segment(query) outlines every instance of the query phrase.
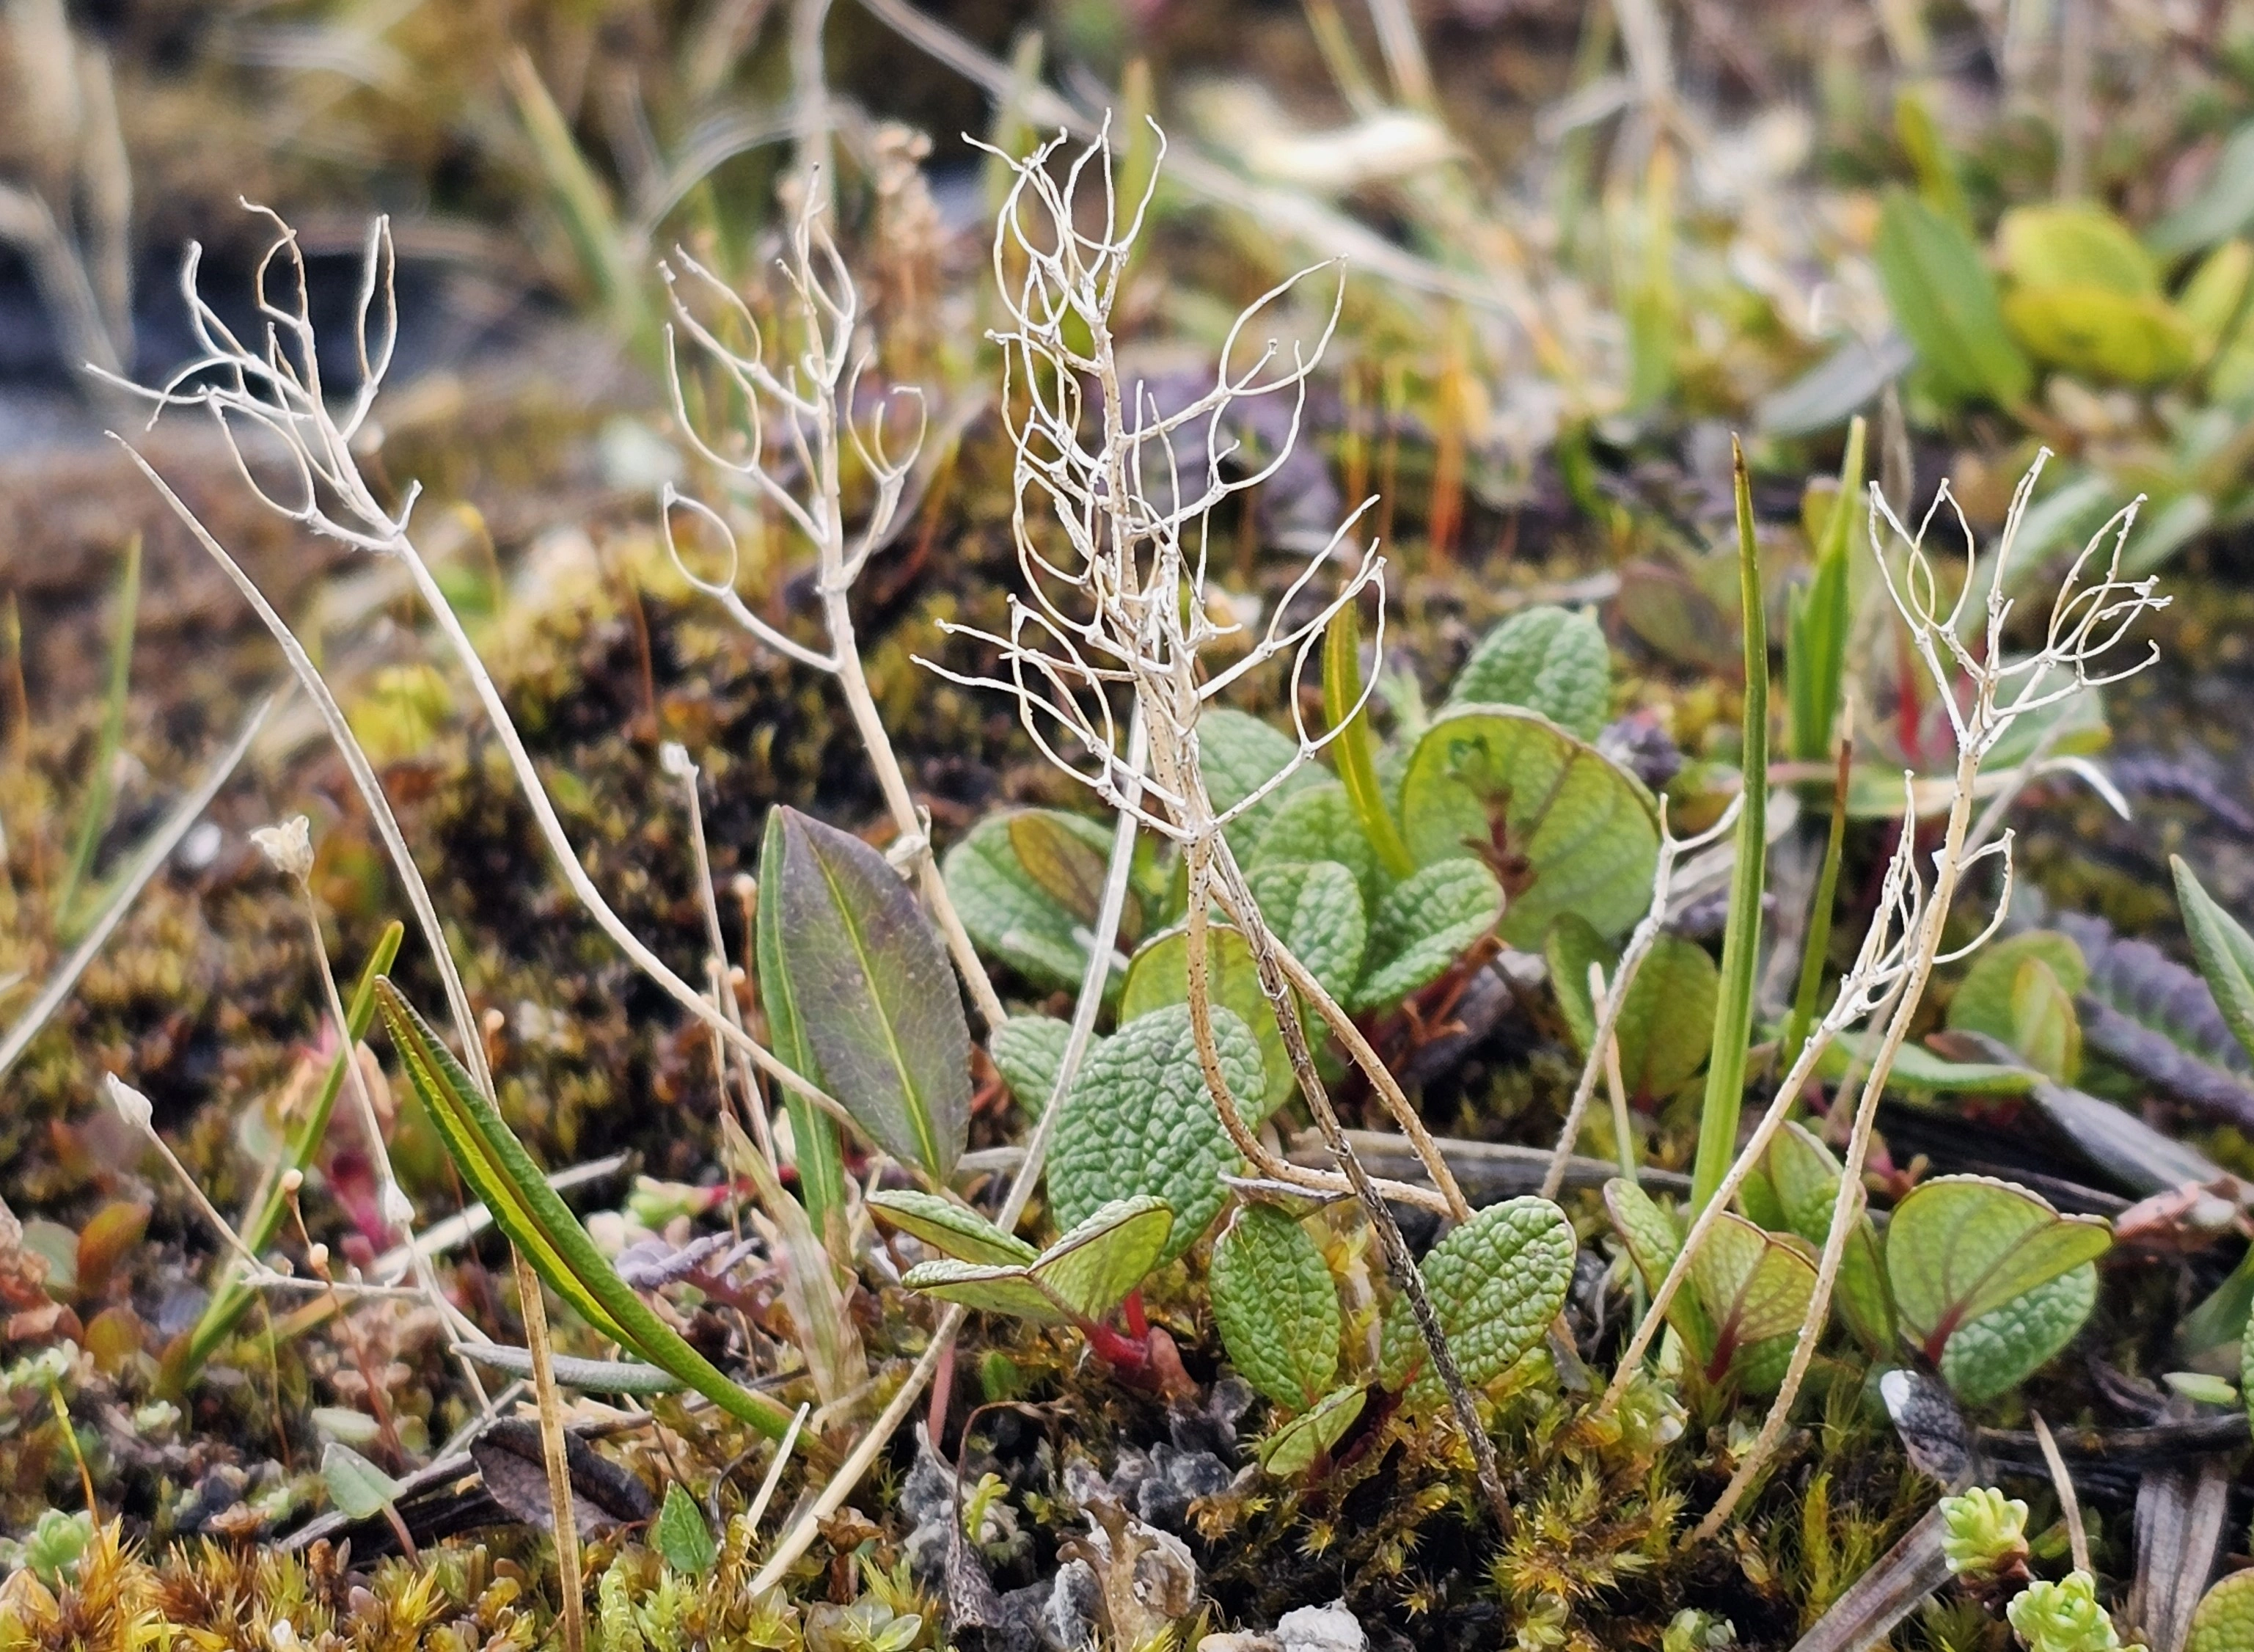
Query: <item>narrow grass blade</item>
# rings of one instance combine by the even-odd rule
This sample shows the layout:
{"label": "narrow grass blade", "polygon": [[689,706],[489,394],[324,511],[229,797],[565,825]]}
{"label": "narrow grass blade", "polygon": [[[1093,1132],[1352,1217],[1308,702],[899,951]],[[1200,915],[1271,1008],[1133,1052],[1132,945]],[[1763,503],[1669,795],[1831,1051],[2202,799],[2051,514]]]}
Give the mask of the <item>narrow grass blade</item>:
{"label": "narrow grass blade", "polygon": [[1333,745],[1338,768],[1356,819],[1390,878],[1407,878],[1418,868],[1399,827],[1384,800],[1376,773],[1375,759],[1376,743],[1365,707],[1355,710],[1362,694],[1359,655],[1359,620],[1357,609],[1350,603],[1340,609],[1326,631],[1323,653],[1323,698],[1326,720],[1334,729],[1352,717]]}
{"label": "narrow grass blade", "polygon": [[1843,851],[1852,766],[1852,741],[1843,740],[1838,748],[1837,774],[1826,847],[1807,926],[1795,999],[1781,1046],[1781,1066],[1788,1072],[1798,1059],[1813,1020],[1825,957],[1828,952]]}
{"label": "narrow grass blade", "polygon": [[1759,947],[1766,850],[1768,667],[1763,598],[1749,480],[1741,448],[1733,442],[1734,481],[1740,555],[1745,683],[1741,768],[1746,793],[1735,834],[1735,858],[1715,1020],[1693,1172],[1692,1214],[1701,1211],[1721,1183],[1735,1155]]}
{"label": "narrow grass blade", "polygon": [[775,1439],[788,1431],[792,1416],[780,1405],[733,1382],[665,1324],[615,1272],[490,1102],[480,1096],[454,1057],[387,978],[376,983],[377,999],[406,1073],[455,1162],[505,1233],[549,1285],[592,1326],[639,1358],[676,1376],[730,1415]]}
{"label": "narrow grass blade", "polygon": [[1859,415],[1852,422],[1836,498],[1814,553],[1815,578],[1806,588],[1795,590],[1788,617],[1785,661],[1789,750],[1795,761],[1819,762],[1828,752],[1840,700],[1850,620],[1849,545],[1861,494],[1866,438],[1866,423]]}

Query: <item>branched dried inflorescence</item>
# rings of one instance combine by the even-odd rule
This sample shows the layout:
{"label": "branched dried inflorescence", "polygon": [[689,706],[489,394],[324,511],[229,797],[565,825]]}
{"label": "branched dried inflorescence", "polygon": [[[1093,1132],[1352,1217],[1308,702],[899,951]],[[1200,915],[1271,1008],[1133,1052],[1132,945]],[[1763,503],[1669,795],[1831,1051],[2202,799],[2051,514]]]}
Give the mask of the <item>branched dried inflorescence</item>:
{"label": "branched dried inflorescence", "polygon": [[[2040,648],[2024,656],[2006,653],[2012,558],[2045,453],[2020,483],[1984,579],[1976,539],[1945,484],[1914,532],[1906,528],[1875,486],[1871,489],[1870,536],[1885,586],[1949,719],[1956,748],[1942,841],[1932,851],[1930,881],[1920,870],[1916,833],[1905,829],[1886,869],[1878,908],[1853,964],[1712,1200],[1698,1214],[1624,1357],[1606,1400],[1617,1400],[1706,1238],[1746,1177],[1760,1162],[1826,1048],[1852,1028],[1869,1020],[1868,1065],[1857,1096],[1845,1162],[1811,1297],[1785,1376],[1761,1429],[1698,1533],[1718,1531],[1774,1451],[1817,1341],[1847,1243],[1863,1213],[1863,1176],[1879,1103],[1934,968],[1964,958],[1995,933],[2009,900],[2012,834],[1987,837],[1991,819],[1971,815],[1984,762],[2022,719],[2060,706],[2071,696],[2131,676],[2157,659],[2156,645],[2125,667],[2109,663],[2139,618],[2167,604],[2152,578],[2124,578],[2121,555],[2140,500],[2124,507],[2089,541],[2061,578]],[[1958,886],[1975,865],[1992,857],[2001,862],[2002,887],[1989,921],[1970,942],[1948,949],[1942,941]],[[1945,502],[1965,544],[1961,588],[1945,605],[1925,536]],[[1918,816],[1913,776],[1905,775],[1905,822]],[[2102,555],[2102,574],[2090,581],[2085,573]],[[1977,620],[1977,636],[1967,641],[1967,617]]]}
{"label": "branched dried inflorescence", "polygon": [[[1008,326],[992,335],[1005,354],[1004,406],[1015,455],[1013,534],[1022,578],[1006,634],[966,631],[1000,654],[999,677],[948,676],[1011,696],[1030,736],[1053,763],[1127,817],[1181,846],[1188,873],[1186,954],[1190,1022],[1208,1090],[1235,1144],[1261,1175],[1355,1195],[1367,1214],[1474,1452],[1482,1488],[1501,1521],[1510,1518],[1491,1445],[1385,1198],[1395,1194],[1466,1218],[1469,1208],[1400,1088],[1346,1014],[1267,927],[1223,830],[1278,789],[1362,712],[1369,690],[1327,731],[1309,729],[1298,690],[1309,659],[1330,623],[1369,592],[1382,615],[1382,560],[1374,542],[1355,550],[1350,537],[1366,503],[1300,569],[1268,620],[1234,662],[1216,668],[1209,656],[1241,626],[1216,612],[1207,550],[1212,510],[1271,474],[1295,444],[1309,381],[1336,324],[1343,292],[1334,298],[1312,345],[1269,343],[1236,365],[1245,336],[1314,272],[1304,271],[1275,286],[1241,314],[1225,339],[1210,389],[1173,408],[1123,368],[1110,319],[1156,181],[1124,206],[1116,191],[1107,130],[1068,158],[1063,134],[1017,160],[994,238],[993,267]],[[1243,936],[1300,1089],[1340,1170],[1312,1172],[1284,1162],[1254,1135],[1225,1077],[1214,1030],[1208,937],[1216,905]],[[1205,706],[1253,673],[1282,662],[1298,744],[1278,772],[1217,807],[1203,777],[1199,723]],[[1297,1003],[1302,996],[1317,1009],[1417,1144],[1437,1190],[1374,1182],[1354,1154],[1317,1068]],[[1293,410],[1268,462],[1232,468],[1237,450],[1224,432],[1238,403],[1265,396],[1288,396]],[[1309,612],[1299,600],[1337,560],[1345,566],[1334,591]]]}

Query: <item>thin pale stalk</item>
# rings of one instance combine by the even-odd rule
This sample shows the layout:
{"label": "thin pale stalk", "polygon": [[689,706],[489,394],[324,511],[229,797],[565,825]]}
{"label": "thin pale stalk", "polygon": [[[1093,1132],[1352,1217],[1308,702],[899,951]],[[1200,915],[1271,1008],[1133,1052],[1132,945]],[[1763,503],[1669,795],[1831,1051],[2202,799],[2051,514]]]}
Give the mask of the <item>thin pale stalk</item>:
{"label": "thin pale stalk", "polygon": [[286,620],[273,607],[262,591],[147,460],[119,438],[121,445],[198,542],[234,584],[272,634],[298,680],[313,700],[382,841],[438,972],[466,1070],[489,1099],[493,1086],[478,1024],[435,906],[374,770],[326,681]]}
{"label": "thin pale stalk", "polygon": [[[1277,1018],[1292,1070],[1327,1147],[1340,1165],[1377,1237],[1389,1274],[1409,1305],[1431,1361],[1472,1452],[1480,1486],[1502,1533],[1512,1530],[1516,1518],[1502,1480],[1493,1443],[1452,1353],[1420,1272],[1388,1204],[1352,1147],[1312,1060],[1272,934],[1264,922],[1226,839],[1216,832],[1208,841],[1217,852],[1219,886],[1239,917],[1239,926],[1250,945],[1262,990]],[[1194,876],[1191,892],[1194,910],[1206,897]]]}
{"label": "thin pale stalk", "polygon": [[1718,1531],[1776,1447],[1819,1339],[1845,1248],[1866,1198],[1861,1180],[1874,1130],[1877,1106],[1942,948],[1942,934],[1963,867],[1979,753],[1978,746],[1968,743],[1959,755],[1956,794],[1942,847],[1936,855],[1935,883],[1900,995],[1865,1082],[1813,1292],[1786,1372],[1760,1431],[1716,1503],[1701,1522],[1693,1539],[1702,1541]]}
{"label": "thin pale stalk", "polygon": [[[1621,1070],[1617,1036],[1607,1038],[1603,1044],[1604,1071],[1611,1109],[1615,1138],[1615,1154],[1624,1180],[1634,1186],[1638,1180],[1636,1158],[1632,1124]],[[1601,1001],[1606,990],[1601,966],[1592,961],[1589,970],[1589,987],[1593,1001]]]}
{"label": "thin pale stalk", "polygon": [[582,1573],[572,1489],[558,1393],[552,1368],[549,1332],[540,1280],[522,1254],[513,1250],[516,1280],[530,1356],[557,1562],[559,1614],[564,1652],[584,1652],[585,1639]]}
{"label": "thin pale stalk", "polygon": [[1788,1068],[1796,1060],[1807,1036],[1820,987],[1823,966],[1828,952],[1843,852],[1853,743],[1851,734],[1839,742],[1826,846],[1804,939],[1795,999],[1780,1048]]}

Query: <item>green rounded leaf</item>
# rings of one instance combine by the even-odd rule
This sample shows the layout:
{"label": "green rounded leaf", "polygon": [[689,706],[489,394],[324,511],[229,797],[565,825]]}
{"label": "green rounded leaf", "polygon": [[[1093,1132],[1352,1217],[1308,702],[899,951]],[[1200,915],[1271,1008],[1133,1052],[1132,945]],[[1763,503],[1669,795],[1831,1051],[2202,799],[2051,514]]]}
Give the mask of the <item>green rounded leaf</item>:
{"label": "green rounded leaf", "polygon": [[880,853],[858,838],[783,807],[780,951],[803,1037],[818,1061],[827,1087],[864,1130],[886,1152],[942,1182],[949,1176],[967,1139],[970,1099],[969,1032],[959,989],[942,943],[913,893]]}
{"label": "green rounded leaf", "polygon": [[2231,1573],[2216,1583],[2201,1600],[2192,1616],[2184,1652],[2254,1652],[2254,1571]]}
{"label": "green rounded leaf", "polygon": [[2096,1273],[2094,1264],[2083,1264],[1962,1326],[1948,1341],[1938,1365],[1942,1377],[1958,1398],[1967,1403],[1981,1403],[2008,1392],[2066,1347],[2089,1317],[2096,1299]]}
{"label": "green rounded leaf", "polygon": [[[1670,1096],[1704,1065],[1711,1045],[1719,979],[1712,957],[1703,947],[1677,936],[1660,935],[1631,984],[1616,1026],[1624,1086],[1632,1099],[1650,1103]],[[1601,964],[1609,981],[1616,964],[1616,955],[1584,920],[1569,913],[1552,924],[1544,944],[1552,984],[1576,1048],[1585,1058],[1594,1034],[1596,1015],[1588,982],[1589,963]]]}
{"label": "green rounded leaf", "polygon": [[[989,816],[948,851],[943,862],[944,880],[966,929],[980,948],[1039,986],[1066,990],[1078,987],[1087,967],[1087,933],[1093,925],[1094,909],[1081,916],[1078,902],[1092,856],[1099,889],[1110,849],[1110,834],[1096,821],[1058,810],[1022,810]],[[1031,852],[1034,864],[1029,866],[1021,851]]]}
{"label": "green rounded leaf", "polygon": [[2191,327],[2167,301],[2155,295],[2129,297],[2101,286],[2079,284],[2018,288],[2003,299],[2003,313],[2012,334],[2035,358],[2080,374],[2137,385],[2161,384],[2180,377],[2192,365],[2195,345]]}
{"label": "green rounded leaf", "polygon": [[902,1278],[904,1287],[980,1312],[1024,1319],[1038,1324],[1065,1324],[1069,1317],[1060,1304],[1019,1264],[984,1264],[942,1258],[919,1264]]}
{"label": "green rounded leaf", "polygon": [[332,1441],[325,1448],[319,1469],[332,1505],[353,1520],[365,1520],[378,1515],[398,1496],[399,1484],[374,1463],[341,1443]]}
{"label": "green rounded leaf", "polygon": [[[1218,815],[1239,807],[1292,764],[1300,751],[1296,740],[1253,716],[1232,710],[1218,709],[1203,711],[1198,718],[1199,766],[1210,802]],[[1322,773],[1312,766],[1303,766],[1228,823],[1229,841],[1248,850],[1257,844],[1288,794],[1320,783]]]}
{"label": "green rounded leaf", "polygon": [[[1820,1247],[1827,1238],[1843,1169],[1827,1146],[1802,1124],[1788,1122],[1773,1140],[1760,1172],[1746,1183],[1745,1202],[1749,1214],[1767,1227],[1782,1228]],[[1875,1350],[1891,1351],[1894,1339],[1894,1312],[1885,1282],[1881,1256],[1874,1225],[1865,1213],[1843,1252],[1836,1297],[1851,1327]],[[1774,1215],[1754,1209],[1756,1184],[1774,1201]]]}
{"label": "green rounded leaf", "polygon": [[955,1259],[984,1264],[1021,1264],[1032,1263],[1039,1254],[1032,1245],[1004,1231],[976,1212],[953,1200],[918,1190],[884,1190],[868,1195],[869,1207],[887,1222]]}
{"label": "green rounded leaf", "polygon": [[987,1054],[1022,1109],[1035,1116],[1045,1110],[1054,1093],[1072,1027],[1068,1022],[1044,1015],[1012,1016],[989,1034]]}
{"label": "green rounded leaf", "polygon": [[2156,262],[2120,220],[2101,208],[2086,204],[2020,206],[2005,213],[1998,228],[1998,244],[2005,269],[2015,281],[2028,286],[2090,285],[2130,298],[2160,293],[2160,271]]}
{"label": "green rounded leaf", "polygon": [[1269,818],[1246,864],[1252,868],[1329,861],[1347,866],[1362,892],[1365,912],[1375,907],[1390,882],[1376,850],[1363,832],[1344,786],[1334,781],[1321,781],[1290,793]]}
{"label": "green rounded leaf", "polygon": [[1732,1376],[1751,1393],[1774,1385],[1765,1356],[1774,1356],[1769,1344],[1790,1343],[1804,1321],[1815,1287],[1816,1266],[1804,1241],[1768,1233],[1733,1212],[1725,1212],[1703,1243],[1690,1269],[1690,1283],[1714,1337],[1704,1362],[1710,1382]]}
{"label": "green rounded leaf", "polygon": [[[1477,1388],[1499,1377],[1539,1345],[1563,1306],[1570,1286],[1577,1249],[1573,1230],[1564,1212],[1548,1200],[1526,1195],[1488,1207],[1445,1237],[1424,1258],[1420,1269],[1429,1298],[1466,1382]],[[1442,1393],[1405,1298],[1396,1295],[1383,1320],[1380,1366],[1390,1385],[1411,1378],[1410,1392],[1422,1404],[1434,1404]]]}
{"label": "green rounded leaf", "polygon": [[1367,1390],[1359,1384],[1334,1391],[1256,1445],[1256,1455],[1264,1470],[1279,1478],[1291,1478],[1311,1468],[1319,1458],[1329,1452],[1364,1410]]}
{"label": "green rounded leaf", "polygon": [[1493,872],[1478,860],[1457,858],[1427,865],[1394,886],[1381,901],[1370,929],[1366,971],[1348,1004],[1357,1012],[1393,1004],[1441,975],[1470,947],[1491,933],[1503,913],[1503,893]]}
{"label": "green rounded leaf", "polygon": [[1322,1254],[1298,1219],[1274,1207],[1256,1204],[1241,1207],[1215,1244],[1208,1284],[1214,1320],[1229,1357],[1245,1380],[1272,1402],[1293,1410],[1311,1409],[1336,1376],[1343,1326],[1335,1284]]}
{"label": "green rounded leaf", "polygon": [[1529,607],[1503,620],[1480,641],[1450,688],[1451,704],[1516,706],[1536,711],[1582,738],[1593,738],[1604,724],[1611,703],[1611,662],[1608,647],[1595,615],[1549,606]]}
{"label": "green rounded leaf", "polygon": [[2217,157],[2204,183],[2191,199],[2152,228],[2146,238],[2154,251],[2166,257],[2193,250],[2241,233],[2254,223],[2254,121],[2236,127]]}
{"label": "green rounded leaf", "polygon": [[1536,714],[1505,708],[1462,709],[1435,720],[1418,741],[1404,777],[1401,811],[1409,847],[1420,865],[1473,857],[1501,870],[1508,900],[1499,932],[1507,943],[1524,949],[1538,947],[1550,922],[1563,913],[1577,913],[1605,936],[1625,930],[1647,907],[1657,849],[1656,805],[1642,784],[1591,746]]}
{"label": "green rounded leaf", "polygon": [[[1216,1008],[1226,1008],[1252,1031],[1262,1056],[1262,1078],[1251,1089],[1234,1091],[1249,1123],[1261,1122],[1292,1096],[1296,1084],[1278,1025],[1263,990],[1249,942],[1233,927],[1213,922],[1208,931],[1208,991]],[[1166,1006],[1186,1004],[1187,998],[1187,943],[1186,928],[1178,926],[1148,941],[1130,960],[1117,1012],[1123,1023],[1135,1021]]]}
{"label": "green rounded leaf", "polygon": [[[1111,1200],[1146,1194],[1163,1198],[1173,1212],[1173,1227],[1158,1262],[1172,1260],[1201,1236],[1226,1200],[1225,1175],[1235,1172],[1242,1162],[1205,1087],[1186,1005],[1171,1005],[1132,1020],[1088,1057],[1059,1119],[1047,1174],[1050,1194],[1059,1222],[1075,1227]],[[1214,1037],[1224,1080],[1239,1098],[1257,1096],[1263,1079],[1259,1047],[1241,1018],[1218,1004],[1212,1012]]]}
{"label": "green rounded leaf", "polygon": [[2062,1215],[2037,1194],[2011,1183],[1978,1176],[1949,1176],[1922,1183],[1904,1198],[1892,1214],[1886,1236],[1886,1264],[1901,1333],[1930,1360],[1940,1363],[1951,1340],[1981,1318],[2103,1254],[2110,1245],[2110,1229],[2099,1218]]}
{"label": "green rounded leaf", "polygon": [[2016,978],[2021,963],[2031,958],[2041,961],[2068,995],[2081,991],[2088,982],[2088,968],[2081,949],[2070,937],[2053,930],[2029,930],[1994,943],[1982,950],[1950,1001],[1946,1023],[1951,1029],[1980,1032],[2008,1043],[2012,1040],[2014,1023],[2012,1003]]}
{"label": "green rounded leaf", "polygon": [[1252,893],[1267,924],[1334,998],[1348,998],[1361,974],[1369,928],[1360,886],[1351,869],[1328,859],[1298,863],[1263,863],[1248,874]]}
{"label": "green rounded leaf", "polygon": [[1174,1212],[1164,1200],[1146,1194],[1110,1200],[1040,1253],[1027,1270],[1032,1278],[1074,1316],[1099,1321],[1124,1299],[1167,1253],[1167,1242],[1174,1227]]}

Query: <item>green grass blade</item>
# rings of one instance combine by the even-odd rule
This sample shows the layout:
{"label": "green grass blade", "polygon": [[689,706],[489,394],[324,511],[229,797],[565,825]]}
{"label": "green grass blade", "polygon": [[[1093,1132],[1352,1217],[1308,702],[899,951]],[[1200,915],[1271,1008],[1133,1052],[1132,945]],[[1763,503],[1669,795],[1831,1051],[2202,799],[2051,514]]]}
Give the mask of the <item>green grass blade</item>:
{"label": "green grass blade", "polygon": [[1375,741],[1366,708],[1355,710],[1362,689],[1360,672],[1358,610],[1349,603],[1335,615],[1326,633],[1323,654],[1323,692],[1325,717],[1331,729],[1344,729],[1332,743],[1338,769],[1355,817],[1390,877],[1397,879],[1410,876],[1418,868],[1383,795],[1376,770]]}
{"label": "green grass blade", "polygon": [[1815,576],[1810,584],[1796,594],[1788,625],[1785,662],[1790,752],[1795,761],[1820,762],[1828,753],[1840,700],[1850,620],[1849,545],[1863,482],[1866,439],[1866,422],[1858,415],[1852,423],[1840,473],[1838,493],[1814,552]]}
{"label": "green grass blade", "polygon": [[1741,449],[1733,443],[1734,481],[1740,556],[1745,676],[1742,764],[1744,799],[1735,833],[1736,853],[1714,1026],[1693,1175],[1690,1210],[1701,1211],[1720,1185],[1735,1154],[1759,948],[1766,850],[1768,665],[1762,589],[1749,481]]}
{"label": "green grass blade", "polygon": [[[346,1074],[346,1060],[370,1028],[374,1014],[374,982],[390,969],[403,941],[404,926],[396,920],[384,929],[363,970],[346,1012],[350,1040],[332,1061],[313,1104],[287,1141],[282,1169],[304,1171],[318,1150]],[[239,1265],[229,1263],[220,1287],[192,1333],[176,1362],[168,1361],[164,1380],[166,1393],[180,1393],[192,1385],[214,1351],[231,1334],[255,1297],[255,1292],[238,1278]],[[288,1196],[277,1174],[241,1237],[252,1255],[262,1253],[278,1230],[288,1208]]]}
{"label": "green grass blade", "polygon": [[665,1324],[617,1274],[493,1106],[476,1089],[450,1052],[387,978],[377,983],[378,1000],[410,1079],[463,1173],[487,1204],[496,1222],[549,1285],[595,1327],[648,1362],[671,1373],[732,1416],[772,1438],[780,1438],[789,1430],[793,1415],[776,1404],[733,1382]]}
{"label": "green grass blade", "polygon": [[1808,923],[1795,999],[1782,1044],[1782,1064],[1788,1070],[1800,1056],[1814,1017],[1824,961],[1828,951],[1843,851],[1852,766],[1852,741],[1840,742],[1827,844]]}
{"label": "green grass blade", "polygon": [[57,933],[66,942],[81,932],[73,910],[111,815],[115,758],[122,740],[141,586],[142,539],[136,533],[129,542],[117,589],[118,609],[104,713],[71,853],[59,885],[52,908]]}

